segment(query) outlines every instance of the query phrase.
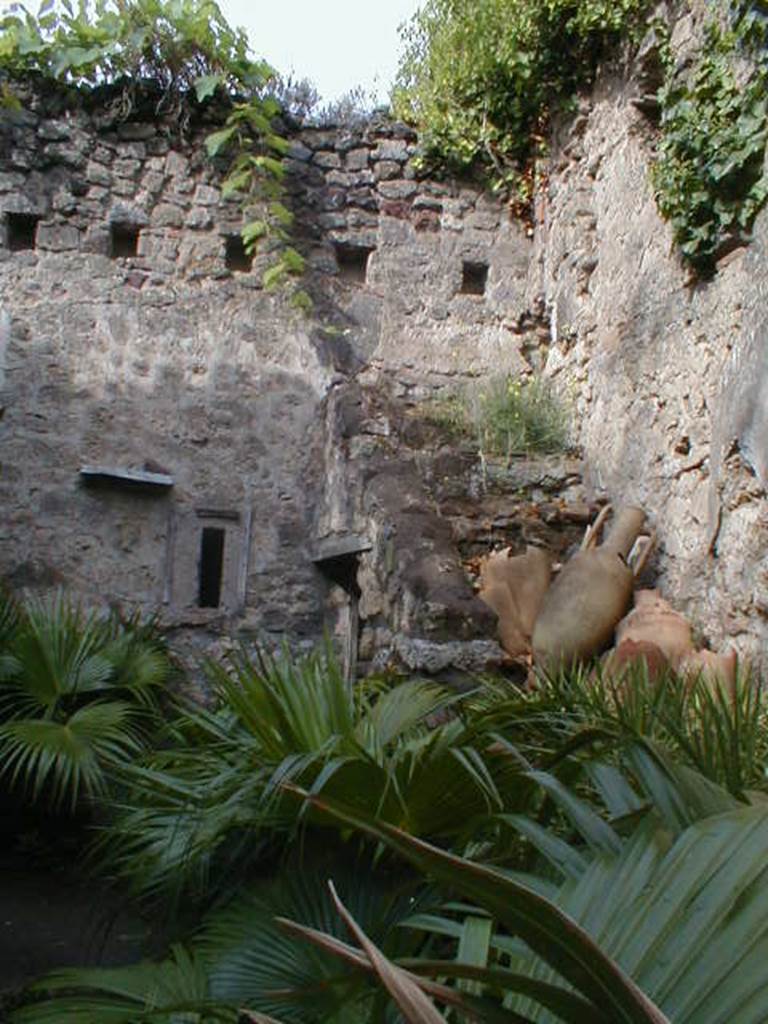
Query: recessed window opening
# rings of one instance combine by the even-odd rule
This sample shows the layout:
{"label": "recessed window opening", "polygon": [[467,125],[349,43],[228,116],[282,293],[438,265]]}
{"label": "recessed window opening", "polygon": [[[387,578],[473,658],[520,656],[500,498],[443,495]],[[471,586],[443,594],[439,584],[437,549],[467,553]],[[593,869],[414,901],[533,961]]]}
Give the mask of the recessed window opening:
{"label": "recessed window opening", "polygon": [[335,246],[336,257],[340,276],[345,280],[357,283],[365,283],[369,256],[373,250],[369,247],[357,246],[338,242]]}
{"label": "recessed window opening", "polygon": [[218,608],[220,604],[223,573],[225,532],[224,528],[206,527],[202,529],[201,539],[199,569],[199,587],[198,606],[202,608]]}
{"label": "recessed window opening", "polygon": [[486,289],[488,274],[488,265],[483,263],[468,261],[464,261],[463,266],[461,293],[473,295],[484,295]]}
{"label": "recessed window opening", "polygon": [[226,237],[225,246],[225,262],[227,269],[237,272],[251,272],[253,259],[251,254],[247,253],[245,247],[243,240],[240,234],[234,234]]}
{"label": "recessed window opening", "polygon": [[139,227],[133,224],[116,222],[110,225],[110,254],[112,258],[133,257],[137,256],[138,252]]}
{"label": "recessed window opening", "polygon": [[13,251],[19,251],[35,249],[37,224],[40,217],[34,214],[17,213],[7,212],[6,216],[8,248]]}

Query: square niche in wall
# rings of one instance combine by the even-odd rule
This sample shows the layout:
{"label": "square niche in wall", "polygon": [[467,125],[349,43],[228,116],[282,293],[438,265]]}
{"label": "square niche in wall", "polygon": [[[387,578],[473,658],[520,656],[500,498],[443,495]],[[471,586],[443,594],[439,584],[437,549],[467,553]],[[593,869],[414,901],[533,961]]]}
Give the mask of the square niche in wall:
{"label": "square niche in wall", "polygon": [[252,254],[247,253],[241,234],[237,233],[226,236],[225,241],[225,264],[228,270],[235,272],[248,273],[252,270],[253,259]]}
{"label": "square niche in wall", "polygon": [[34,250],[36,246],[36,233],[38,221],[42,218],[36,214],[8,212],[5,214],[7,247],[12,251]]}
{"label": "square niche in wall", "polygon": [[135,257],[138,253],[138,244],[140,228],[134,224],[123,222],[113,222],[110,226],[110,257],[115,258]]}
{"label": "square niche in wall", "polygon": [[337,242],[334,247],[340,277],[344,280],[355,283],[364,284],[367,276],[368,260],[373,248],[366,246]]}
{"label": "square niche in wall", "polygon": [[460,292],[464,294],[480,296],[484,295],[486,290],[488,274],[488,265],[482,262],[470,261],[464,261],[462,269],[462,282]]}

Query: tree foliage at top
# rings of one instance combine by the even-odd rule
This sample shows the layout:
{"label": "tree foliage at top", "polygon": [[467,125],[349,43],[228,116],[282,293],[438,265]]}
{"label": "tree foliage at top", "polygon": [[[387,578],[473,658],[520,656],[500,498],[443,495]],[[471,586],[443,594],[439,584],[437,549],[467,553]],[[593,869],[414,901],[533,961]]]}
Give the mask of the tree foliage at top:
{"label": "tree foliage at top", "polygon": [[406,50],[400,66],[394,97],[395,113],[419,125],[427,159],[450,170],[465,171],[479,163],[492,171],[499,186],[519,183],[521,170],[542,144],[541,129],[548,113],[571,96],[576,89],[591,82],[598,61],[622,36],[645,6],[644,0],[429,0],[404,31]]}
{"label": "tree foliage at top", "polygon": [[199,99],[211,94],[220,84],[232,92],[249,92],[260,88],[273,73],[269,64],[251,59],[245,31],[231,28],[214,0],[77,0],[45,0],[35,17],[23,4],[14,4],[0,23],[0,65],[14,77],[33,72],[74,84],[110,84],[130,79],[158,84],[166,93],[196,91]]}

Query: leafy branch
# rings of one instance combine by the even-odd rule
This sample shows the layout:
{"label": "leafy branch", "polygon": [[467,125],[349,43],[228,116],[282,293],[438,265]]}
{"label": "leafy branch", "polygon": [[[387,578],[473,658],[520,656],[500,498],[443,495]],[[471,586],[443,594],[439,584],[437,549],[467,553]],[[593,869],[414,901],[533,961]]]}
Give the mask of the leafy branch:
{"label": "leafy branch", "polygon": [[576,90],[591,83],[598,61],[629,33],[647,4],[643,0],[482,0],[429,0],[402,32],[406,46],[393,98],[396,115],[419,125],[426,164],[458,173],[481,167],[498,190],[517,195],[518,201],[530,200],[533,183],[531,161],[544,150],[546,122],[551,112],[570,102]]}

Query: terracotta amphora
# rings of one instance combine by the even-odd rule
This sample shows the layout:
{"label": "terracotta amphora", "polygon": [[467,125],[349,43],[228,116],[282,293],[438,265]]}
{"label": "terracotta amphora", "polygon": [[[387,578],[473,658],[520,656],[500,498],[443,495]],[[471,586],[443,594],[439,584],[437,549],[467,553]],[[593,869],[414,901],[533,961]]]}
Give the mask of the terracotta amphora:
{"label": "terracotta amphora", "polygon": [[499,634],[502,645],[507,653],[514,657],[530,654],[533,627],[545,594],[550,584],[552,558],[551,553],[544,549],[529,545],[524,555],[510,556],[510,549],[494,552],[482,561],[480,569],[481,586],[479,597],[495,611],[499,620]]}
{"label": "terracotta amphora", "polygon": [[613,685],[623,684],[627,678],[632,678],[635,672],[644,672],[650,682],[657,682],[664,678],[670,670],[669,662],[660,648],[652,642],[626,639],[603,655],[599,676],[605,681],[610,681]]}
{"label": "terracotta amphora", "polygon": [[631,601],[635,578],[626,560],[644,525],[645,515],[640,508],[628,507],[617,516],[603,544],[596,548],[597,530],[593,529],[588,535],[584,546],[565,565],[547,593],[533,631],[533,650],[536,663],[551,670],[588,660],[610,644],[616,625],[626,613]]}

